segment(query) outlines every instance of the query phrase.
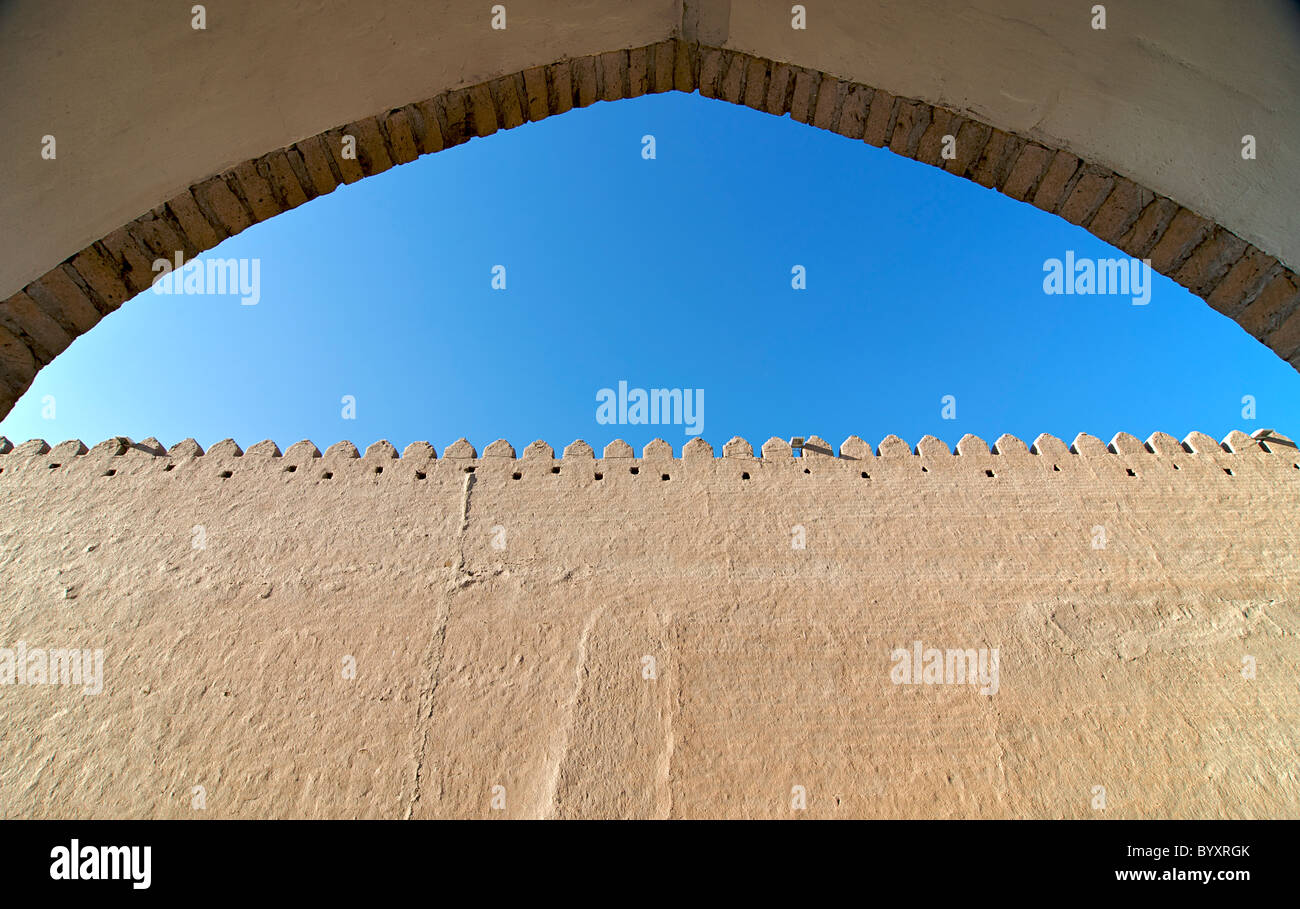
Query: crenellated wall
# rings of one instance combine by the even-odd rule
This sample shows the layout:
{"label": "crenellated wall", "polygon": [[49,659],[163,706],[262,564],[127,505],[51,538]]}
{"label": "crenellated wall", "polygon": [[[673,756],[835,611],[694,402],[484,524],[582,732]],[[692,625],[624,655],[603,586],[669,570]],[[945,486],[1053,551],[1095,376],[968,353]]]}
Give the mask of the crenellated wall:
{"label": "crenellated wall", "polygon": [[[352,447],[252,445],[138,442],[0,444],[0,676],[5,647],[102,649],[102,694],[57,684],[0,684],[0,817],[461,817],[1300,817],[1297,638],[1300,627],[1300,454],[1291,440],[1263,431],[1248,435],[1095,439],[962,439],[955,453],[939,440],[806,441],[798,457],[787,442],[689,442],[679,456],[661,440],[636,453],[616,440],[599,457],[581,440],[556,453],[539,441],[517,453],[502,440],[477,453],[470,444]],[[896,651],[922,647],[999,654],[996,692],[963,682],[895,683]]]}

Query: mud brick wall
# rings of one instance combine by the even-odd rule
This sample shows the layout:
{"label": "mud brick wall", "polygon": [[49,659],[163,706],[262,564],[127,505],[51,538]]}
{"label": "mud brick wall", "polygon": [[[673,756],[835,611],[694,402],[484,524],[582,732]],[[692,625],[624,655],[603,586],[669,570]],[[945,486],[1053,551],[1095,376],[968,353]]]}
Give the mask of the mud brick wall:
{"label": "mud brick wall", "polygon": [[[0,442],[0,647],[103,649],[103,693],[57,684],[0,685],[0,816],[257,817],[1300,817],[1297,638],[1300,621],[1300,454],[1286,438],[1234,433],[1220,443],[1206,436],[1022,441],[963,439],[955,453],[936,440],[828,443],[812,437],[796,457],[787,443],[650,445],[639,454],[615,441],[599,457],[581,441],[556,454],[541,441],[517,453],[507,444],[391,447],[238,446],[111,439],[98,445]],[[936,648],[999,649],[999,690],[987,696],[970,684],[895,685],[890,654],[917,641]]]}

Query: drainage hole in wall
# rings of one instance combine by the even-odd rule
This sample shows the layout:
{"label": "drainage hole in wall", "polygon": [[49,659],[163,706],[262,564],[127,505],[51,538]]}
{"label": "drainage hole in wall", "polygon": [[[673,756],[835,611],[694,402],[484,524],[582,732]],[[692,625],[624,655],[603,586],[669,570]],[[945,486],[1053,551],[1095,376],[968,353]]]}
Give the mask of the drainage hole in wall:
{"label": "drainage hole in wall", "polygon": [[869,473],[864,471],[862,472],[861,473],[861,478],[866,479],[870,479]]}
{"label": "drainage hole in wall", "polygon": [[106,477],[110,477],[114,476],[116,472],[115,469],[109,469],[102,475]]}
{"label": "drainage hole in wall", "polygon": [[475,466],[468,466],[464,468],[464,473],[475,473]]}
{"label": "drainage hole in wall", "polygon": [[741,478],[743,480],[749,480],[750,476],[748,472],[743,472]]}
{"label": "drainage hole in wall", "polygon": [[522,476],[521,472],[513,472],[511,476],[512,480],[520,480]]}
{"label": "drainage hole in wall", "polygon": [[48,466],[49,469],[55,469],[60,467],[61,465],[58,463],[50,463]]}
{"label": "drainage hole in wall", "polygon": [[924,466],[921,467],[921,472],[926,473],[928,473],[928,468]]}
{"label": "drainage hole in wall", "polygon": [[802,471],[806,474],[810,474],[810,469],[806,468]]}
{"label": "drainage hole in wall", "polygon": [[630,472],[633,476],[639,474],[639,467],[634,466],[630,468]]}
{"label": "drainage hole in wall", "polygon": [[1227,468],[1224,468],[1224,472],[1229,476],[1233,476],[1234,474],[1232,470]]}
{"label": "drainage hole in wall", "polygon": [[1179,470],[1179,467],[1175,462],[1172,466],[1174,470]]}
{"label": "drainage hole in wall", "polygon": [[165,465],[163,469],[164,472],[168,472],[174,469],[174,464],[170,464]]}
{"label": "drainage hole in wall", "polygon": [[383,470],[384,469],[380,466],[376,466],[374,469],[374,473],[377,474],[382,474]]}
{"label": "drainage hole in wall", "polygon": [[415,476],[416,480],[426,480],[426,473],[422,471],[416,471]]}
{"label": "drainage hole in wall", "polygon": [[1127,476],[1132,477],[1136,477],[1136,474],[1132,468],[1126,468]]}
{"label": "drainage hole in wall", "polygon": [[550,469],[552,474],[558,474],[561,472],[561,468],[558,466],[554,466]]}
{"label": "drainage hole in wall", "polygon": [[995,477],[995,473],[990,469],[986,469],[985,473],[986,477],[992,478]]}
{"label": "drainage hole in wall", "polygon": [[661,481],[666,481],[670,480],[670,475],[666,473],[661,475]]}
{"label": "drainage hole in wall", "polygon": [[[219,477],[225,479],[229,478],[233,475],[230,470],[220,472]],[[110,471],[108,475],[112,475],[113,471]]]}
{"label": "drainage hole in wall", "polygon": [[292,473],[296,472],[297,466],[295,465],[289,465],[284,468],[284,472]]}
{"label": "drainage hole in wall", "polygon": [[1060,469],[1059,466],[1054,464],[1053,467],[1053,471],[1058,473]]}
{"label": "drainage hole in wall", "polygon": [[327,471],[323,473],[321,478],[324,480],[330,480],[333,476],[332,472]]}
{"label": "drainage hole in wall", "polygon": [[598,481],[603,480],[603,474],[597,471],[594,475],[594,480]]}

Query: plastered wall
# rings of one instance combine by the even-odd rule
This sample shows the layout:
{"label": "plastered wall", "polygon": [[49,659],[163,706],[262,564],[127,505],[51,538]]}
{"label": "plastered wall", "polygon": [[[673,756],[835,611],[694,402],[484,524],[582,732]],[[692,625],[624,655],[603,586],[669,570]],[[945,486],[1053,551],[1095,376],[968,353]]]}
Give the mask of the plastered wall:
{"label": "plastered wall", "polygon": [[[812,436],[798,458],[787,443],[668,446],[571,445],[557,458],[547,444],[407,448],[294,447],[136,443],[0,445],[0,648],[102,650],[100,693],[67,683],[0,684],[0,816],[20,817],[1299,817],[1296,662],[1300,452],[1283,437],[1234,433],[1220,443],[1206,436],[1060,440],[964,439],[955,453],[936,440],[826,443]],[[895,650],[998,652],[996,683],[896,680]]]}

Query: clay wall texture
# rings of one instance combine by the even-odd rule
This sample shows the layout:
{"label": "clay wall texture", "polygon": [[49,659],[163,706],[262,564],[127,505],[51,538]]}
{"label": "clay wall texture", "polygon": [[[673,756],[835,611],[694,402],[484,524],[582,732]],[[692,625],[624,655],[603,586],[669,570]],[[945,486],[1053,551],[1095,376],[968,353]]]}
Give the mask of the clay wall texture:
{"label": "clay wall texture", "polygon": [[[114,438],[98,445],[25,443],[0,455],[0,646],[103,648],[103,693],[53,685],[0,685],[0,817],[1300,817],[1296,577],[1300,575],[1300,454],[1286,438],[1235,433],[1220,443],[1206,436],[1060,440],[964,439],[955,453],[937,440],[827,443],[812,437],[800,458],[775,439],[755,455],[745,441],[633,450],[615,442],[599,458],[582,442],[556,457],[547,445],[429,448],[314,446],[160,445]],[[919,640],[927,647],[999,649],[999,690],[988,696],[971,684],[895,685],[890,654]],[[794,786],[806,789],[806,811],[791,808]]]}

